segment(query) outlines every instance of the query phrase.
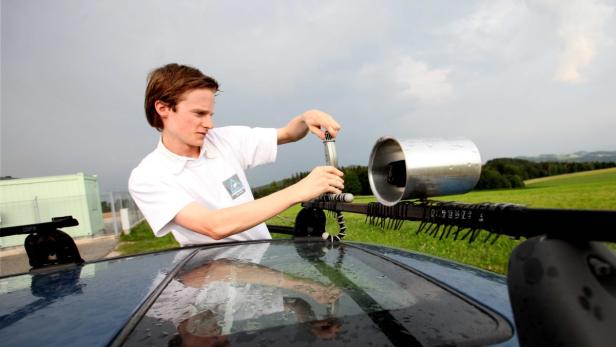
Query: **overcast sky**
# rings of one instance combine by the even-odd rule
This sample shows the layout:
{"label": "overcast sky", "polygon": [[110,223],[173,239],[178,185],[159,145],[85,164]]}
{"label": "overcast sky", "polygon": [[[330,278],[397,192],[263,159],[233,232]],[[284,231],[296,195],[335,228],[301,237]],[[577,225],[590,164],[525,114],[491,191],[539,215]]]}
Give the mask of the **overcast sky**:
{"label": "overcast sky", "polygon": [[[400,138],[466,137],[476,142],[484,161],[492,158],[594,150],[616,150],[616,1],[549,0],[421,1],[171,1],[1,0],[1,176],[32,177],[82,172],[98,175],[102,192],[125,191],[129,172],[157,144],[159,134],[147,124],[142,105],[147,72],[170,61],[194,66],[218,79],[223,91],[217,98],[215,126],[234,125],[278,127],[308,108],[318,108],[332,114],[343,126],[336,143],[339,161],[343,165],[367,165],[370,150],[379,136],[390,135]],[[277,162],[248,172],[253,187],[324,164],[324,146],[315,136],[280,148]]]}

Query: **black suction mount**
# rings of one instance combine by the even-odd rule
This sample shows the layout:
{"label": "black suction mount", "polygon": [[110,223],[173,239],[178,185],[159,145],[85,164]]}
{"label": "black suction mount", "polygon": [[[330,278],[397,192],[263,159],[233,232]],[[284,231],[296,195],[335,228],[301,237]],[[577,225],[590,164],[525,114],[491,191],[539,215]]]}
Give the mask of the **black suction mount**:
{"label": "black suction mount", "polygon": [[56,265],[75,263],[76,264],[83,264],[84,262],[74,241],[68,234],[58,229],[63,227],[76,226],[79,224],[77,220],[71,216],[66,216],[62,217],[54,217],[51,222],[24,225],[5,228],[0,228],[0,237],[24,234],[28,235],[23,243],[26,250],[32,270],[43,268]]}

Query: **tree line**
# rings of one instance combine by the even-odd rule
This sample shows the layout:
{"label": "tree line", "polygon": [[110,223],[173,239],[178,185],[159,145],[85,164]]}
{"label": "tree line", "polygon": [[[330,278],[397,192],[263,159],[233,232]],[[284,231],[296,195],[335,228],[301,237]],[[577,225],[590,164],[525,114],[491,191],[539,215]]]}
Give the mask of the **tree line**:
{"label": "tree line", "polygon": [[[504,158],[490,160],[482,166],[482,173],[474,190],[521,188],[525,186],[524,181],[530,179],[570,173],[616,167],[616,162],[534,162],[522,159]],[[368,168],[364,166],[349,166],[340,168],[345,174],[345,187],[344,191],[356,195],[372,195],[368,177]],[[295,173],[291,177],[252,189],[255,198],[263,197],[297,182],[309,174],[309,171]]]}
{"label": "tree line", "polygon": [[488,161],[482,168],[480,179],[476,186],[475,190],[517,188],[524,187],[524,181],[531,179],[563,174],[616,167],[616,162],[535,162],[521,159],[503,158]]}

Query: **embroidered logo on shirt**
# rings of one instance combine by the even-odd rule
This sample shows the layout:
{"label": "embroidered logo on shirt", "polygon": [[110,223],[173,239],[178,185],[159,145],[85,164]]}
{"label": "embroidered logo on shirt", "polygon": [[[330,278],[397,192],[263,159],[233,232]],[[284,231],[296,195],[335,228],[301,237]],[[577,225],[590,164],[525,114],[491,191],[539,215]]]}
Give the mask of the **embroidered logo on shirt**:
{"label": "embroidered logo on shirt", "polygon": [[223,184],[233,200],[245,192],[245,189],[237,174],[235,174],[223,182]]}

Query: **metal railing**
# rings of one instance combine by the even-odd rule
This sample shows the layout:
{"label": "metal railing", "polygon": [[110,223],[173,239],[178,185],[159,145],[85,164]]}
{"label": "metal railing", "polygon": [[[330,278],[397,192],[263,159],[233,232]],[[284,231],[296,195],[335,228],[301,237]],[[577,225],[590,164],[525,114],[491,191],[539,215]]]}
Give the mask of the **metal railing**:
{"label": "metal railing", "polygon": [[112,192],[101,196],[101,200],[104,209],[103,216],[106,232],[110,233],[113,232],[117,237],[121,233],[129,233],[131,228],[143,220],[144,218],[141,212],[128,192]]}

